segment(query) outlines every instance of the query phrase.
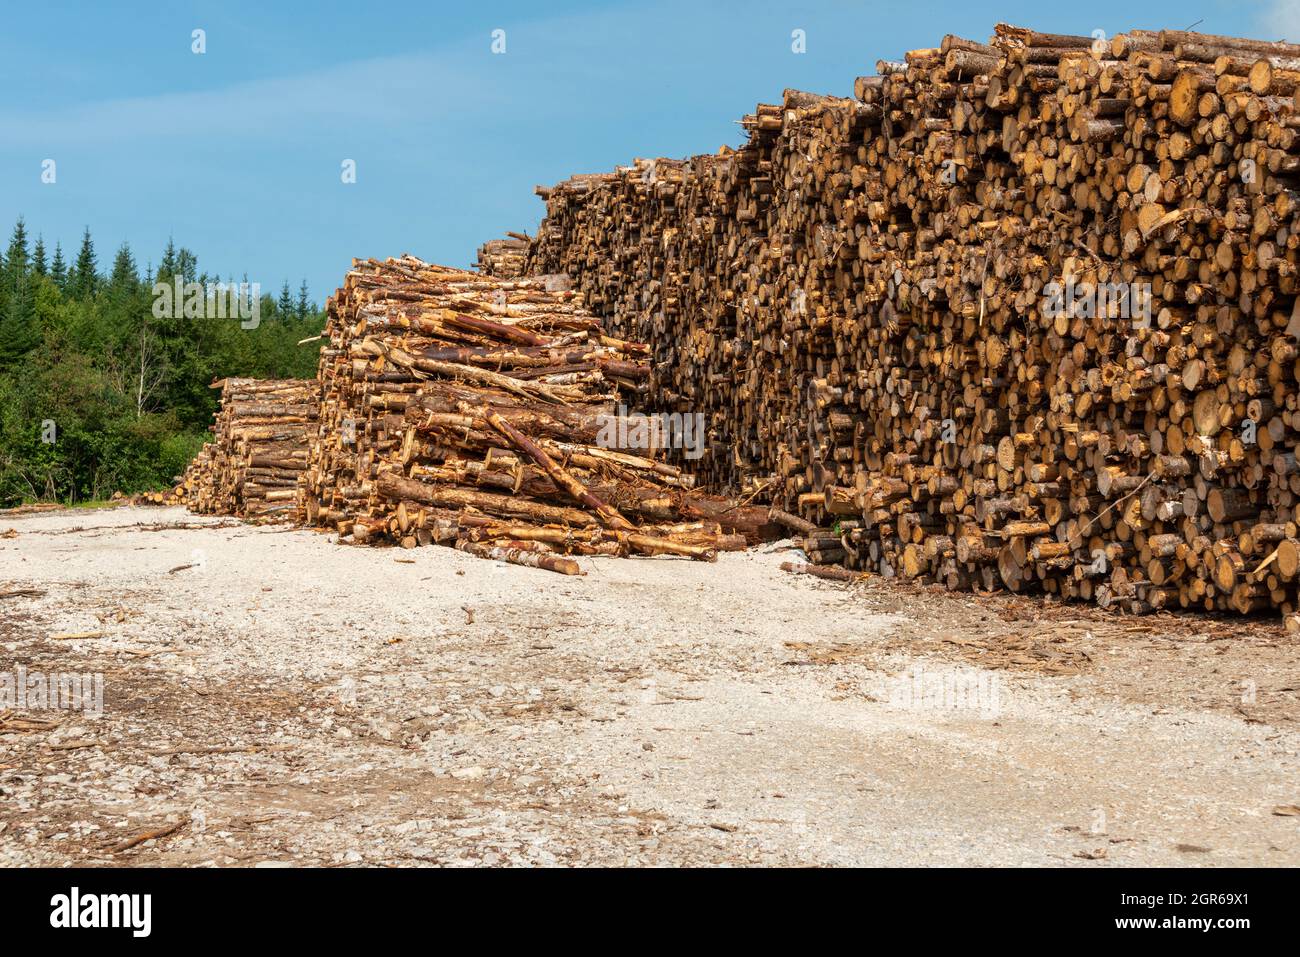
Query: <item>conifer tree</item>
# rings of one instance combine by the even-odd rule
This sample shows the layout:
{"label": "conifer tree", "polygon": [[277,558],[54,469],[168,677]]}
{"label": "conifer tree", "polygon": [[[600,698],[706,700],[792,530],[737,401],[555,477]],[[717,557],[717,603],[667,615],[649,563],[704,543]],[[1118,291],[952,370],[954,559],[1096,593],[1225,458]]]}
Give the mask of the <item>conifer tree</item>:
{"label": "conifer tree", "polygon": [[50,267],[50,276],[61,291],[66,288],[68,278],[67,267],[61,249],[61,245],[57,240],[54,255]]}
{"label": "conifer tree", "polygon": [[3,281],[0,285],[0,363],[14,363],[24,356],[35,346],[39,336],[35,307],[35,292],[28,255],[25,221],[19,217],[4,258]]}
{"label": "conifer tree", "polygon": [[134,260],[128,244],[124,242],[116,254],[109,282],[114,289],[129,289],[138,284],[139,279]]}
{"label": "conifer tree", "polygon": [[169,237],[168,243],[161,258],[156,280],[169,283],[179,270],[177,251],[173,240]]}
{"label": "conifer tree", "polygon": [[276,306],[276,311],[277,317],[283,320],[288,320],[294,313],[294,304],[287,278],[283,283]]}
{"label": "conifer tree", "polygon": [[4,264],[7,289],[12,290],[18,279],[26,275],[29,265],[26,230],[24,219],[20,216],[17,220],[5,258]]}
{"label": "conifer tree", "polygon": [[89,228],[85,227],[81,246],[69,280],[69,289],[72,296],[80,300],[92,299],[98,289],[100,280],[97,271],[97,259]]}

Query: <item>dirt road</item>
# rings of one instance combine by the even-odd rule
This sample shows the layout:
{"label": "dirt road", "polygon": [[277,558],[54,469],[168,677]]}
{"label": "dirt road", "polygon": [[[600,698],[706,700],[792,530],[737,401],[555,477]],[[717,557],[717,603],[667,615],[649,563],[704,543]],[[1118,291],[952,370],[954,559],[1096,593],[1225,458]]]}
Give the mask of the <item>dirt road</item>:
{"label": "dirt road", "polygon": [[701,864],[844,865],[1300,865],[1300,645],[1269,621],[1249,624],[1205,618],[1121,618],[1028,598],[955,596],[883,580],[850,587],[782,574],[780,550],[724,555],[718,562],[585,560],[582,579],[483,562],[446,549],[382,550],[337,546],[325,535],[196,518],[178,509],[0,515],[0,673],[103,675],[103,714],[15,708],[0,718],[0,865]]}

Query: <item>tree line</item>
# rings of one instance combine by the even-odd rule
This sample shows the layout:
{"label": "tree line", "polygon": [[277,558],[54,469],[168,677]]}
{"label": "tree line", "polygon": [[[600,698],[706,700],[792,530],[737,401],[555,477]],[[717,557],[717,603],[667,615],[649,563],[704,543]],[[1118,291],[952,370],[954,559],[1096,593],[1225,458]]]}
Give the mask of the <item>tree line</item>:
{"label": "tree line", "polygon": [[0,508],[41,499],[71,503],[168,486],[208,436],[217,396],[210,383],[225,376],[310,378],[316,374],[318,344],[296,344],[324,329],[324,312],[310,301],[305,280],[295,297],[286,280],[277,295],[266,294],[257,299],[258,322],[196,317],[193,310],[159,308],[154,284],[197,283],[206,289],[239,288],[241,283],[200,272],[195,254],[169,240],[155,268],[149,263],[141,271],[128,244],[119,247],[107,271],[101,270],[89,228],[70,263],[57,242],[51,254],[40,235],[33,240],[21,217],[0,260]]}

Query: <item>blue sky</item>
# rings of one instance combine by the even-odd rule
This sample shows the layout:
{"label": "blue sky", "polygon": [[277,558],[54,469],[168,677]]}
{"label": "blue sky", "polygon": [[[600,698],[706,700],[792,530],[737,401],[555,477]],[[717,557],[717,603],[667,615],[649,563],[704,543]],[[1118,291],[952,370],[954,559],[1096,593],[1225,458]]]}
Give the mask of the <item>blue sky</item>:
{"label": "blue sky", "polygon": [[[604,171],[637,156],[685,156],[743,142],[737,120],[757,103],[778,101],[784,86],[849,95],[854,77],[911,48],[937,45],[944,32],[985,40],[998,20],[1064,33],[1171,27],[1276,39],[1300,39],[1300,0],[1055,4],[1014,0],[951,2],[732,2],[728,0],[516,3],[206,2],[1,2],[0,69],[6,93],[0,105],[0,226],[5,235],[20,212],[32,229],[75,249],[84,225],[91,226],[102,265],[127,240],[143,267],[172,236],[196,252],[201,268],[260,282],[265,290],[304,279],[320,301],[338,285],[352,258],[410,253],[451,265],[469,265],[479,242],[513,229],[533,231],[544,209],[531,190],[578,172]],[[339,177],[344,159],[355,160],[358,182],[345,186]],[[791,31],[806,31],[807,53],[791,52]],[[206,53],[190,52],[195,28],[206,31]],[[41,163],[57,163],[55,184],[41,183]],[[505,54],[492,53],[492,30],[505,30]]]}

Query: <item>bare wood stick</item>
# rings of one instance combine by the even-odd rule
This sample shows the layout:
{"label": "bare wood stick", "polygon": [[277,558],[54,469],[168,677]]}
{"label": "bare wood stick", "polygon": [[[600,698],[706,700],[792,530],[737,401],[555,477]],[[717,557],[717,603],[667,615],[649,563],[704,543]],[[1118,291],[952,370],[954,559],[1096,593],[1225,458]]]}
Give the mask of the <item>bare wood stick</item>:
{"label": "bare wood stick", "polygon": [[117,854],[135,847],[146,842],[166,837],[174,833],[190,822],[184,821],[141,833],[110,848],[110,853]]}

